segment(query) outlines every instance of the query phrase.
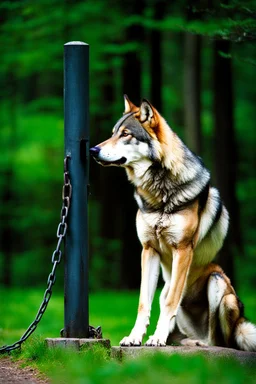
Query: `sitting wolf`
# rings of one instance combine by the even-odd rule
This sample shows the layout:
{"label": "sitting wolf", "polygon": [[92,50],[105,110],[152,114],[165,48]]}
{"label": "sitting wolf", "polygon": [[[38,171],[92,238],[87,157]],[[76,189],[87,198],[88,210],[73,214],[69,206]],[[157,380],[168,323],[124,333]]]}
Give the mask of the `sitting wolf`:
{"label": "sitting wolf", "polygon": [[143,100],[140,107],[135,106],[125,95],[125,111],[114,127],[112,137],[89,150],[97,162],[105,166],[120,166],[125,168],[128,178],[135,185],[135,198],[139,207],[136,219],[137,231],[142,247],[142,267],[141,286],[137,319],[129,336],[123,338],[120,343],[123,346],[137,346],[141,344],[149,322],[152,302],[158,280],[160,265],[165,283],[160,298],[160,315],[155,332],[146,342],[146,346],[165,346],[168,336],[178,327],[179,331],[186,336],[182,343],[186,345],[215,345],[231,347],[256,352],[256,327],[243,317],[243,306],[239,300],[228,278],[220,267],[212,262],[222,245],[228,229],[228,213],[221,200],[218,190],[210,185],[210,174],[199,157],[192,153],[170,128],[162,116],[147,100]]}

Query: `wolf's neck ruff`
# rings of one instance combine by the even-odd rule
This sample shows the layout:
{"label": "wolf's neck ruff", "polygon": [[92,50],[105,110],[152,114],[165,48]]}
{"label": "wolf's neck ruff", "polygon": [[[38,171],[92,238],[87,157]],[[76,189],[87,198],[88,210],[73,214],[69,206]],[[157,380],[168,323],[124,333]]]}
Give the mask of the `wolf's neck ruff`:
{"label": "wolf's neck ruff", "polygon": [[170,214],[183,209],[193,202],[198,198],[202,203],[207,200],[209,189],[210,174],[199,157],[192,153],[171,129],[165,120],[159,113],[146,103],[145,108],[137,109],[128,112],[118,121],[113,130],[114,136],[120,128],[126,126],[131,134],[130,139],[125,143],[130,145],[133,139],[137,145],[147,144],[147,149],[146,156],[141,155],[140,161],[131,161],[126,168],[128,178],[135,185],[135,198],[141,211],[147,213],[159,211]]}
{"label": "wolf's neck ruff", "polygon": [[[131,178],[135,186],[135,198],[139,207],[143,212],[148,213],[158,211],[165,213],[173,213],[183,209],[199,198],[202,210],[207,199],[209,190],[210,174],[208,170],[204,166],[200,159],[190,151],[182,144],[185,158],[184,164],[189,165],[189,167],[179,165],[179,172],[175,172],[175,177],[172,171],[172,166],[170,163],[170,168],[166,168],[161,162],[155,162],[147,168],[144,174],[139,178],[135,177]],[[136,176],[136,168],[135,173]]]}

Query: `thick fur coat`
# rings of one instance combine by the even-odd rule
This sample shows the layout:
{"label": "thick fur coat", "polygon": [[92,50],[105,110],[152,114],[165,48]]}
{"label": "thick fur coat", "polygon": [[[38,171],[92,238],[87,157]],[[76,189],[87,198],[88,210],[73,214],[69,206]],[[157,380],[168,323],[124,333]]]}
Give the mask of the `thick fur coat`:
{"label": "thick fur coat", "polygon": [[142,246],[142,262],[141,286],[137,319],[130,335],[123,338],[119,344],[126,346],[141,345],[150,319],[151,306],[157,284],[160,266],[165,283],[160,298],[160,314],[155,333],[146,340],[146,346],[165,346],[169,336],[178,330],[185,337],[181,344],[192,345],[218,345],[253,351],[256,350],[256,327],[244,319],[242,306],[229,280],[220,267],[212,262],[222,245],[227,233],[229,220],[228,213],[220,198],[218,190],[211,185],[210,174],[199,157],[192,153],[173,131],[155,108],[145,99],[138,108],[125,95],[125,111],[114,127],[112,137],[89,150],[96,161],[105,166],[121,166],[125,168],[128,178],[135,188],[135,198],[139,207],[136,219],[137,232]]}

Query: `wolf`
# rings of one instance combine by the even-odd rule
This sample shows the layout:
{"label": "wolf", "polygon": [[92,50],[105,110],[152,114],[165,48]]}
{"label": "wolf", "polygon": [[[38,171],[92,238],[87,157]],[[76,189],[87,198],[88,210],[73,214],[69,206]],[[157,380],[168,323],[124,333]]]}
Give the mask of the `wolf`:
{"label": "wolf", "polygon": [[121,340],[120,346],[140,346],[150,321],[151,307],[161,268],[165,284],[160,295],[160,314],[154,334],[146,340],[145,346],[165,346],[169,337],[176,331],[182,336],[181,344],[192,346],[219,346],[230,347],[248,351],[256,351],[256,326],[244,318],[243,307],[229,279],[218,265],[212,262],[222,245],[227,233],[229,221],[229,215],[221,200],[219,191],[211,185],[210,174],[199,157],[189,150],[149,101],[143,99],[139,108],[135,106],[125,94],[124,99],[125,110],[123,115],[114,126],[111,138],[91,148],[90,153],[98,163],[104,166],[116,166],[125,168],[129,180],[135,187],[134,195],[138,206],[136,221],[137,233],[142,246],[141,265],[141,283],[137,318],[130,334]]}

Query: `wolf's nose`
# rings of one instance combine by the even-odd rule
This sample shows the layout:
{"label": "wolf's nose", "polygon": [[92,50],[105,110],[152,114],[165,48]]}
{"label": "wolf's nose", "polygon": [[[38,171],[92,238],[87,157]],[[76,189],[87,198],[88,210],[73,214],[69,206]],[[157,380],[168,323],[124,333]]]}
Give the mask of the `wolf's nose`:
{"label": "wolf's nose", "polygon": [[100,151],[100,148],[96,146],[91,148],[90,149],[90,154],[95,157],[97,157]]}

